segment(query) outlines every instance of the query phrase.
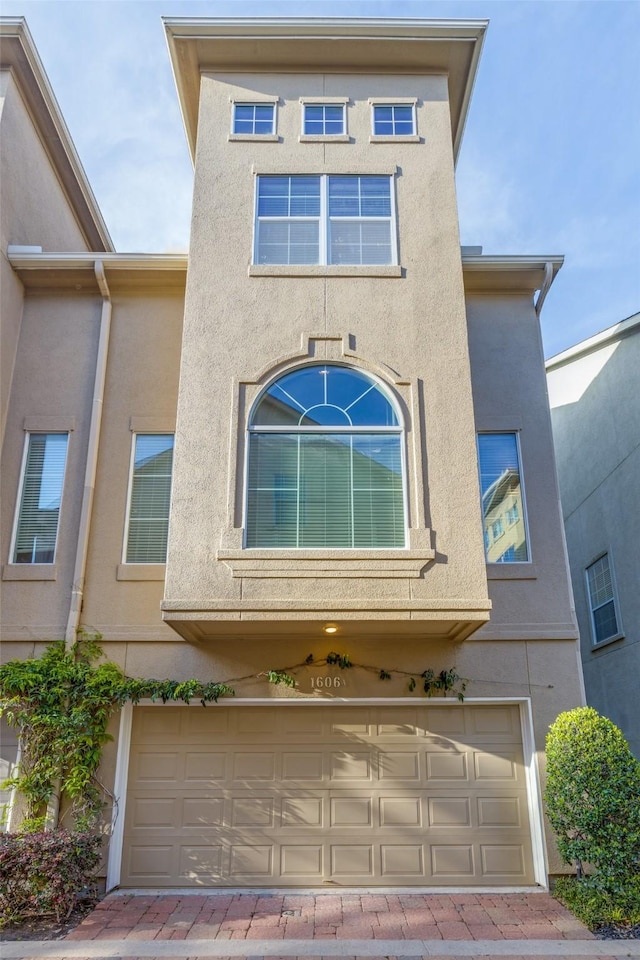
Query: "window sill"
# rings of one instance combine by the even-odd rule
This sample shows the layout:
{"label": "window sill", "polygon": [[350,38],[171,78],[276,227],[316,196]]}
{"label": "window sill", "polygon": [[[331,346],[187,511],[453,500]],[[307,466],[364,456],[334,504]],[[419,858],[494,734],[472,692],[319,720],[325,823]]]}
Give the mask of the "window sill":
{"label": "window sill", "polygon": [[117,566],[116,579],[119,581],[164,581],[165,577],[166,564],[162,563],[152,564],[141,564],[121,564]]}
{"label": "window sill", "polygon": [[280,137],[276,134],[228,134],[228,142],[278,142]]}
{"label": "window sill", "polygon": [[614,643],[625,638],[625,633],[619,633],[614,636],[608,638],[599,642],[593,642],[592,647],[592,652],[596,652],[602,648]]}
{"label": "window sill", "polygon": [[529,562],[507,562],[503,563],[486,563],[487,580],[533,580],[538,578],[538,573],[536,565]]}
{"label": "window sill", "polygon": [[3,581],[52,581],[57,579],[57,564],[7,564],[3,566],[2,577]]}
{"label": "window sill", "polygon": [[249,277],[267,277],[271,276],[290,277],[371,277],[400,278],[402,274],[402,267],[398,265],[320,265],[316,264],[306,265],[261,264],[249,266]]}
{"label": "window sill", "polygon": [[418,135],[371,135],[369,138],[369,142],[373,144],[378,143],[418,143],[422,142],[422,138]]}
{"label": "window sill", "polygon": [[334,135],[322,134],[313,135],[301,134],[298,139],[302,143],[329,143],[333,142],[338,143],[348,143],[352,141],[347,134],[338,134]]}
{"label": "window sill", "polygon": [[395,550],[357,549],[320,549],[316,550],[270,549],[218,550],[216,556],[230,568],[233,577],[279,578],[350,578],[357,579],[380,578],[418,578],[425,565],[435,557],[435,551],[429,548],[414,550],[399,549]]}

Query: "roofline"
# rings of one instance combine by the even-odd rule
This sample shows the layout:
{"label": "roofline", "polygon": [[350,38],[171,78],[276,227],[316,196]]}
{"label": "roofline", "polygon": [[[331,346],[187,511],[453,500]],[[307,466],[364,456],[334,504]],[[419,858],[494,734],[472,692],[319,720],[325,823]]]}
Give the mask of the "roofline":
{"label": "roofline", "polygon": [[584,340],[560,353],[553,356],[546,361],[545,365],[546,371],[551,371],[593,351],[599,349],[636,332],[640,329],[640,311],[623,320]]}
{"label": "roofline", "polygon": [[[2,49],[2,66],[10,69],[16,79],[44,146],[56,171],[89,247],[97,250],[114,251],[114,245],[60,109],[24,17],[1,17],[0,22],[0,38]],[[19,45],[19,50],[15,50],[14,44]]]}
{"label": "roofline", "polygon": [[458,158],[479,62],[489,21],[484,19],[388,18],[324,18],[320,17],[278,18],[205,18],[201,17],[185,18],[163,17],[168,48],[189,147],[194,159],[197,128],[197,118],[189,108],[184,76],[186,59],[180,56],[176,45],[177,41],[217,38],[294,39],[301,37],[317,39],[341,40],[399,40],[468,41],[474,44],[461,96],[458,120],[453,131],[454,161]]}
{"label": "roofline", "polygon": [[96,261],[101,261],[106,270],[166,270],[187,272],[188,254],[155,254],[97,252],[86,252],[58,253],[54,252],[38,253],[8,252],[8,259],[14,269],[23,271],[34,270],[93,270]]}
{"label": "roofline", "polygon": [[488,271],[534,269],[544,269],[547,263],[551,263],[554,268],[554,276],[564,264],[564,255],[469,255],[462,253],[462,259],[463,267],[470,271]]}

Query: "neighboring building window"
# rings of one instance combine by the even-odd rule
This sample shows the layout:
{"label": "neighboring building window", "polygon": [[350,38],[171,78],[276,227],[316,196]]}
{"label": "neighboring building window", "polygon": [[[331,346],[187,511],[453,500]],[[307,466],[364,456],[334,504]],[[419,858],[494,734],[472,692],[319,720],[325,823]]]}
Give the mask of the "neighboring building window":
{"label": "neighboring building window", "polygon": [[613,576],[608,554],[603,555],[586,569],[594,645],[619,636],[620,632],[619,621],[616,609]]}
{"label": "neighboring building window", "polygon": [[233,134],[270,135],[275,133],[274,125],[275,115],[275,103],[235,103],[233,115]]}
{"label": "neighboring building window", "polygon": [[257,186],[257,212],[255,262],[259,264],[395,264],[396,257],[391,178],[387,176],[319,176],[259,176]]}
{"label": "neighboring building window", "polygon": [[304,113],[303,128],[303,133],[308,136],[318,135],[323,136],[337,136],[345,134],[345,106],[341,104],[303,104]]}
{"label": "neighboring building window", "polygon": [[415,109],[413,105],[395,104],[373,104],[373,130],[374,136],[412,136],[416,133],[415,116]]}
{"label": "neighboring building window", "polygon": [[269,548],[401,548],[405,546],[404,478],[401,423],[390,399],[379,383],[360,371],[342,365],[309,365],[284,375],[270,385],[259,399],[249,423],[248,477],[246,515],[246,547]]}
{"label": "neighboring building window", "polygon": [[53,564],[55,557],[60,509],[64,480],[68,442],[68,433],[30,433],[27,439],[27,447],[12,554],[12,562],[23,564]]}
{"label": "neighboring building window", "polygon": [[[486,556],[487,562],[499,563],[528,561],[529,557],[517,436],[515,433],[483,433],[478,435],[478,453]],[[508,525],[505,531],[503,516],[507,519]],[[492,538],[487,537],[488,531],[492,532]]]}
{"label": "neighboring building window", "polygon": [[129,504],[125,556],[125,563],[164,563],[166,559],[174,438],[172,434],[135,434]]}

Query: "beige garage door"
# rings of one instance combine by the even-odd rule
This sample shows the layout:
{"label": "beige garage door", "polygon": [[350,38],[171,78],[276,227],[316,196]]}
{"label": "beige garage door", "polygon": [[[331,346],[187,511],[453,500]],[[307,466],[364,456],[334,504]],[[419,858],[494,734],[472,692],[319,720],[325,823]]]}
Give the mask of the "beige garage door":
{"label": "beige garage door", "polygon": [[122,884],[131,886],[240,885],[260,886],[521,884],[534,882],[518,707],[506,705],[476,706],[214,706],[206,707],[135,707],[126,811]]}

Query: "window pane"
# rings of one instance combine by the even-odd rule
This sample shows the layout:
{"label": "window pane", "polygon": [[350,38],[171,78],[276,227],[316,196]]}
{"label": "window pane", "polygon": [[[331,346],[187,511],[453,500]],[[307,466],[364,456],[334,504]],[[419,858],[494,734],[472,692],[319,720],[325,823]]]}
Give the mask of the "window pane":
{"label": "window pane", "polygon": [[258,403],[252,416],[251,425],[292,425],[320,423],[327,425],[328,417],[333,416],[332,425],[343,425],[349,422],[355,426],[398,426],[398,420],[392,404],[382,389],[367,376],[349,367],[331,364],[319,365],[306,366],[287,374],[271,384]]}
{"label": "window pane", "polygon": [[67,454],[68,434],[30,434],[23,482],[13,558],[13,563],[54,563],[61,500]]}
{"label": "window pane", "polygon": [[528,560],[528,553],[516,435],[512,433],[479,434],[478,441],[479,465],[486,552],[487,562],[522,562]]}
{"label": "window pane", "polygon": [[616,615],[612,572],[609,562],[609,558],[606,554],[587,568],[587,581],[594,628],[594,642],[598,643],[615,636],[619,633],[619,627]]}
{"label": "window pane", "polygon": [[392,255],[390,231],[391,227],[390,222],[379,222],[369,223],[363,222],[331,221],[330,263],[341,264],[390,264]]}
{"label": "window pane", "polygon": [[319,252],[319,226],[317,221],[294,221],[272,222],[267,221],[259,223],[259,230],[257,259],[258,263],[273,264],[313,264],[318,262]]}
{"label": "window pane", "polygon": [[132,480],[126,558],[126,563],[164,563],[166,558],[173,452],[173,435],[137,435],[135,444],[134,471]]}
{"label": "window pane", "polygon": [[316,548],[329,547],[403,547],[405,540],[400,436],[337,434],[254,434],[250,436],[247,524],[247,546]]}
{"label": "window pane", "polygon": [[271,134],[273,130],[274,108],[273,104],[235,104],[234,111],[233,133],[250,134]]}

